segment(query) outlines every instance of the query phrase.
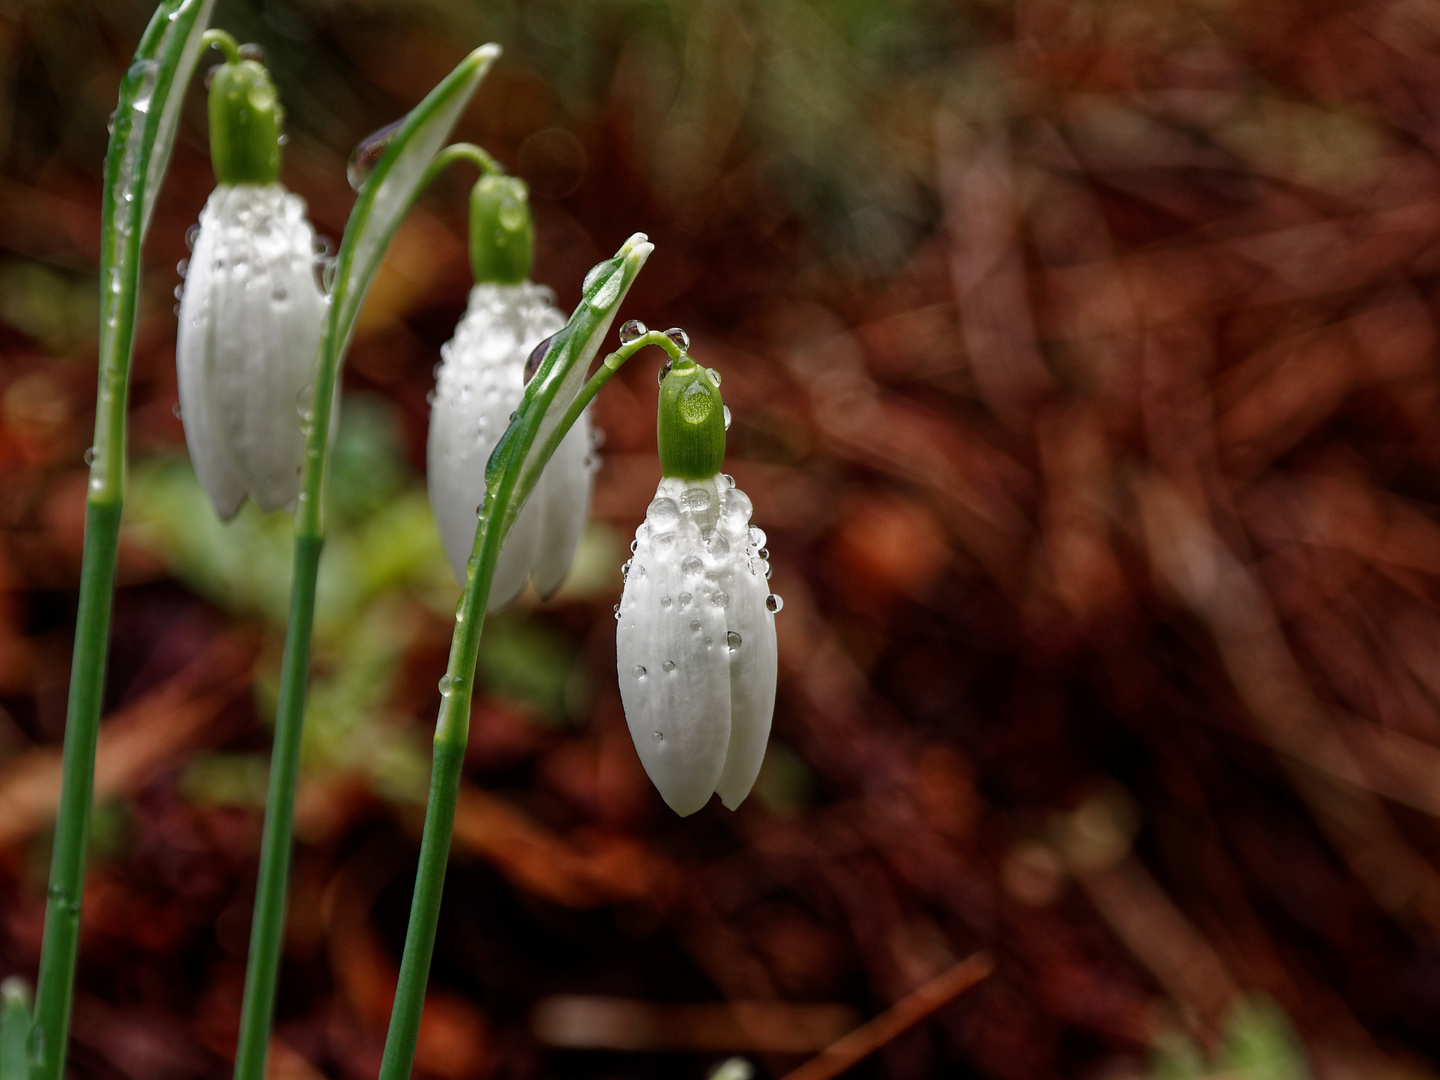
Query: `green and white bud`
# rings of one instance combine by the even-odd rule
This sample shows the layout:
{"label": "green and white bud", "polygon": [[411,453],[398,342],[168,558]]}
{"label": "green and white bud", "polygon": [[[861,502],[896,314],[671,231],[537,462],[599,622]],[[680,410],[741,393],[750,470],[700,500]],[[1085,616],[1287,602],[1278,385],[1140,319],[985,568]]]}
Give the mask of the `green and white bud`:
{"label": "green and white bud", "polygon": [[528,198],[528,189],[522,180],[510,176],[485,175],[473,186],[470,203],[470,257],[475,284],[490,283],[509,285],[525,281],[529,278],[533,257],[534,229]]}
{"label": "green and white bud", "polygon": [[278,179],[280,166],[281,126],[283,113],[274,85],[266,68],[256,60],[243,59],[225,63],[214,69],[209,92],[209,113],[211,156],[217,184],[272,184]]}

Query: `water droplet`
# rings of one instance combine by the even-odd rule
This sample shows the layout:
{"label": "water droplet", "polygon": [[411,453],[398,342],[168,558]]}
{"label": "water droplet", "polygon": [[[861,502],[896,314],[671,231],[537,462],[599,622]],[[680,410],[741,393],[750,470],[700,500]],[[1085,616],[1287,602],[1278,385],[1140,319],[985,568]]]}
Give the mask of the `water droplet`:
{"label": "water droplet", "polygon": [[661,742],[665,739],[663,733],[657,730],[658,731],[653,731],[651,737],[653,742]]}
{"label": "water droplet", "polygon": [[680,521],[680,512],[676,503],[668,497],[660,496],[653,500],[646,510],[646,518],[653,528],[667,528],[672,527]]}
{"label": "water droplet", "polygon": [[723,608],[728,604],[728,595],[726,592],[717,590],[711,597],[711,602],[713,606]]}
{"label": "water droplet", "polygon": [[768,560],[770,556],[770,554],[767,547],[763,547],[758,548],[757,554],[761,559]]}
{"label": "water droplet", "polygon": [[52,884],[49,888],[48,892],[50,897],[58,901],[65,897],[65,890],[60,884]]}
{"label": "water droplet", "polygon": [[633,558],[632,560],[627,560],[622,566],[622,578],[627,578],[633,562]]}
{"label": "water droplet", "polygon": [[93,465],[96,455],[96,450],[94,446],[91,446],[84,451],[83,459],[86,466],[90,466]]}
{"label": "water droplet", "polygon": [[673,366],[674,361],[668,358],[658,370],[657,375],[657,382],[663,384],[664,380],[671,370]]}
{"label": "water droplet", "polygon": [[117,110],[112,110],[109,115],[107,121],[107,132],[113,134],[117,114]]}
{"label": "water droplet", "polygon": [[597,450],[604,446],[606,439],[605,431],[595,426],[591,432],[589,442],[591,450]]}
{"label": "water droplet", "polygon": [[211,88],[217,71],[221,65],[214,65],[207,69],[204,76],[204,85],[207,90]]}
{"label": "water droplet", "polygon": [[767,610],[773,613],[777,613],[783,609],[783,598],[778,594],[772,594],[767,596],[765,603]]}
{"label": "water droplet", "polygon": [[238,52],[242,60],[249,60],[265,66],[267,62],[266,54],[262,46],[257,43],[247,43],[239,45]]}
{"label": "water droplet", "polygon": [[653,550],[658,554],[666,554],[673,547],[675,540],[674,534],[668,532],[653,537],[651,545]]}
{"label": "water droplet", "polygon": [[282,303],[288,299],[288,293],[284,286],[280,285],[276,285],[272,292],[272,300],[278,303]]}
{"label": "water droplet", "polygon": [[665,335],[682,353],[687,351],[690,346],[690,340],[687,333],[682,329],[678,327],[673,327],[665,331]]}
{"label": "water droplet", "polygon": [[671,607],[673,602],[671,597],[665,595],[661,600],[661,604],[662,608],[667,608]]}
{"label": "water droplet", "polygon": [[644,679],[646,677],[647,671],[643,665],[635,665],[631,671],[632,677],[638,680]]}
{"label": "water droplet", "polygon": [[450,694],[452,683],[451,677],[448,674],[440,678],[438,685],[438,690],[442,697],[448,697]]}
{"label": "water droplet", "polygon": [[710,508],[711,502],[710,494],[702,489],[689,489],[682,494],[680,502],[683,509],[687,512],[693,514],[702,513]]}
{"label": "water droplet", "polygon": [[311,413],[314,397],[314,389],[313,384],[306,384],[298,393],[296,399],[296,409],[301,421],[308,421],[311,417]]}
{"label": "water droplet", "polygon": [[528,384],[538,371],[556,335],[551,335],[541,341],[531,350],[524,367],[523,381]]}
{"label": "water droplet", "polygon": [[476,504],[475,510],[475,514],[477,518],[483,515],[485,504],[483,498],[482,501]]}
{"label": "water droplet", "polygon": [[701,631],[701,622],[698,620],[692,620],[690,624],[690,629],[695,632]]}
{"label": "water droplet", "polygon": [[399,131],[404,122],[403,118],[377,130],[360,142],[353,152],[347,164],[346,174],[352,190],[359,191]]}
{"label": "water droplet", "polygon": [[701,559],[695,556],[690,556],[682,561],[681,568],[684,573],[688,575],[697,575],[702,572],[703,566]]}
{"label": "water droplet", "polygon": [[729,544],[725,537],[717,531],[710,538],[707,542],[707,550],[712,556],[720,557],[729,553]]}
{"label": "water droplet", "polygon": [[334,292],[338,263],[333,260],[325,261],[321,277],[321,282],[323,291],[329,294]]}
{"label": "water droplet", "polygon": [[187,230],[184,238],[187,249],[192,251],[201,231],[201,226],[197,223],[190,226]]}
{"label": "water droplet", "polygon": [[676,668],[676,664],[672,660],[667,660],[662,664],[662,669],[667,673],[673,673]]}
{"label": "water droplet", "polygon": [[617,603],[613,606],[614,617],[618,622],[621,617],[621,605]]}
{"label": "water droplet", "polygon": [[177,402],[172,405],[172,414],[177,420],[182,419],[182,413],[180,403]]}
{"label": "water droplet", "polygon": [[721,381],[721,375],[716,369],[710,368],[705,370],[707,377],[714,387],[719,388]]}
{"label": "water droplet", "polygon": [[727,487],[731,489],[735,488],[735,481],[732,475],[724,473],[721,473],[721,477]]}
{"label": "water droplet", "polygon": [[622,344],[628,344],[644,336],[649,330],[642,321],[632,319],[624,323],[619,330],[619,338]]}
{"label": "water droplet", "polygon": [[687,607],[691,602],[693,598],[691,593],[687,592],[681,592],[678,598],[682,608]]}
{"label": "water droplet", "polygon": [[727,432],[730,429],[732,421],[732,414],[728,405],[722,404],[722,411],[724,427]]}
{"label": "water droplet", "polygon": [[189,267],[189,258],[184,258],[177,262],[176,267],[177,273],[183,278],[187,275]]}
{"label": "water droplet", "polygon": [[173,292],[174,298],[178,301],[183,298],[184,286],[182,284],[174,287]]}
{"label": "water droplet", "polygon": [[742,639],[740,634],[732,630],[727,632],[726,640],[729,651],[733,652],[738,651],[742,643]]}
{"label": "water droplet", "polygon": [[[614,304],[618,298],[622,286],[624,282],[624,274],[617,266],[600,285],[593,296],[587,298],[587,303],[596,310],[602,310]],[[602,267],[609,268],[607,264],[601,264]]]}

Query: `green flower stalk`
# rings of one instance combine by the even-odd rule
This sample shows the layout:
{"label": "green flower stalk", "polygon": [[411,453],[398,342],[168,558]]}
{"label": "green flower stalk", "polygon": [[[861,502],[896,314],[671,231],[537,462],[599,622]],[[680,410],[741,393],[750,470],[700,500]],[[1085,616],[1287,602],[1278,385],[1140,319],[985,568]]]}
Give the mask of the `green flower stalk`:
{"label": "green flower stalk", "polygon": [[123,82],[107,152],[102,212],[100,360],[94,443],[91,452],[77,624],[64,743],[60,801],[55,828],[33,1028],[28,1037],[33,1075],[44,1080],[58,1080],[64,1069],[78,944],[81,900],[121,510],[126,451],[125,420],[138,291],[141,244],[173,144],[185,88],[197,62],[214,0],[165,0],[152,17]]}

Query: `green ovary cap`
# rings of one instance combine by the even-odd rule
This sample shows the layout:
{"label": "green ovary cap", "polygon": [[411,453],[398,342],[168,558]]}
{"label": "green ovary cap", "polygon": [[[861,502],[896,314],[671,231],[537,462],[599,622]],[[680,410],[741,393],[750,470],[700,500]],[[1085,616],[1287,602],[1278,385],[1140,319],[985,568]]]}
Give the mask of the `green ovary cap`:
{"label": "green ovary cap", "polygon": [[719,390],[719,377],[683,355],[673,366],[661,383],[657,419],[657,439],[663,476],[691,480],[708,479],[722,470],[726,439],[723,402]]}
{"label": "green ovary cap", "polygon": [[509,176],[485,175],[478,181],[472,191],[470,209],[470,254],[474,283],[516,284],[528,278],[532,263],[534,229],[528,199],[528,190],[523,181]]}
{"label": "green ovary cap", "polygon": [[222,64],[215,69],[209,95],[209,115],[212,164],[218,184],[272,184],[278,179],[280,164],[280,127],[284,113],[266,67],[252,59]]}

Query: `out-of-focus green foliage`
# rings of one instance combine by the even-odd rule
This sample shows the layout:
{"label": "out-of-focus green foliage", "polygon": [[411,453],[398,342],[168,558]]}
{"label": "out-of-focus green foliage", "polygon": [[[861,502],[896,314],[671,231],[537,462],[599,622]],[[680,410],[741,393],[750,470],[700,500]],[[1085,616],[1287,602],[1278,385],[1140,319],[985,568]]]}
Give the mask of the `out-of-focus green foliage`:
{"label": "out-of-focus green foliage", "polygon": [[1301,1046],[1284,1012],[1271,999],[1253,994],[1237,1003],[1227,1020],[1222,1043],[1210,1062],[1190,1040],[1179,1036],[1157,1048],[1152,1059],[1152,1080],[1200,1080],[1211,1077],[1233,1080],[1309,1080],[1310,1075]]}

